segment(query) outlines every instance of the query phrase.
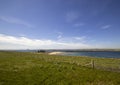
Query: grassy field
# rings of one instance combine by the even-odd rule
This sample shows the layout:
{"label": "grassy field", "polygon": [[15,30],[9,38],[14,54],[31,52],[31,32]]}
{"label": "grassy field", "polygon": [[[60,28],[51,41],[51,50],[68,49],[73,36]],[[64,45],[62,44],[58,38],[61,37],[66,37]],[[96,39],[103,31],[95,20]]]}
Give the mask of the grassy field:
{"label": "grassy field", "polygon": [[[2,52],[1,50],[0,55],[0,85],[120,85],[120,72],[115,72],[119,70],[114,70],[120,68],[120,59],[97,58],[83,57],[79,57],[59,56],[43,54],[32,53],[14,52]],[[90,64],[92,59],[93,60],[95,61],[95,69],[92,69]]]}

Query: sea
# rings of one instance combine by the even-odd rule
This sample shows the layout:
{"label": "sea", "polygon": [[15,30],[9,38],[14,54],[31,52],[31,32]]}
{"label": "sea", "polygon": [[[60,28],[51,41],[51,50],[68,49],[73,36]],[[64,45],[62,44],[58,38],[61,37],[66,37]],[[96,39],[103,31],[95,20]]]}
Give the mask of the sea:
{"label": "sea", "polygon": [[81,52],[65,52],[61,55],[72,56],[83,56],[94,57],[107,58],[120,58],[120,52],[110,51],[109,52],[107,51],[103,52],[99,51],[95,52],[97,51],[92,52],[94,51],[90,52],[83,51]]}
{"label": "sea", "polygon": [[[76,51],[71,52],[67,52],[61,51],[64,53],[58,55],[71,56],[83,56],[94,57],[107,58],[120,58],[120,51],[81,51],[77,52],[79,51],[75,52]],[[37,50],[18,50],[16,51],[25,52],[37,52]],[[48,51],[51,52],[55,52],[53,51]]]}

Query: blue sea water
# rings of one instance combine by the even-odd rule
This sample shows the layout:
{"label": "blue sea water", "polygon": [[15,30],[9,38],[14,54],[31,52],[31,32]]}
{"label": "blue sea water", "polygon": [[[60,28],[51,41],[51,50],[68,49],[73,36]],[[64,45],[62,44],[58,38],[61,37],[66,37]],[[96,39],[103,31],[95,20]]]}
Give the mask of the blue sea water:
{"label": "blue sea water", "polygon": [[75,56],[84,56],[95,57],[108,58],[120,58],[120,52],[88,52],[84,51],[86,52],[66,52],[63,54],[62,55]]}
{"label": "blue sea water", "polygon": [[[88,51],[73,52],[64,52],[63,50],[63,54],[59,54],[61,55],[70,56],[82,56],[95,57],[108,58],[120,58],[120,52],[110,51],[92,51],[88,52],[90,51],[86,52]],[[23,52],[37,52],[37,50],[18,50],[16,51]],[[49,51],[47,52],[51,52],[53,51]]]}

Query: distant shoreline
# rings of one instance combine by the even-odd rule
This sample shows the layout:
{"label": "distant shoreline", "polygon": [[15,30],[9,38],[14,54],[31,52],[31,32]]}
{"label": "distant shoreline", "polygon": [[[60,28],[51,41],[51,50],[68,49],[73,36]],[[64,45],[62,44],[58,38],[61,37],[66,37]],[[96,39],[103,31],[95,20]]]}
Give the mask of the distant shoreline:
{"label": "distant shoreline", "polygon": [[104,49],[98,49],[100,48],[96,49],[98,48],[94,49],[0,49],[0,51],[17,51],[21,52],[19,51],[26,52],[31,52],[35,51],[35,52],[39,51],[43,50],[41,51],[52,52],[58,52],[56,53],[61,52],[110,52],[108,51],[112,52],[110,51],[116,52],[120,52],[120,49],[106,49],[108,48]]}
{"label": "distant shoreline", "polygon": [[120,52],[120,49],[53,49],[49,50],[45,50],[47,51],[56,52]]}
{"label": "distant shoreline", "polygon": [[58,55],[71,56],[82,56],[95,57],[108,58],[120,58],[120,52],[116,51],[111,51],[113,52],[109,51],[110,52],[106,51],[108,52],[104,51],[88,51],[90,52],[86,51],[80,51],[82,52],[78,51],[80,52],[73,51],[75,52],[67,52],[63,51],[65,52],[59,51],[54,51],[46,53],[49,55]]}

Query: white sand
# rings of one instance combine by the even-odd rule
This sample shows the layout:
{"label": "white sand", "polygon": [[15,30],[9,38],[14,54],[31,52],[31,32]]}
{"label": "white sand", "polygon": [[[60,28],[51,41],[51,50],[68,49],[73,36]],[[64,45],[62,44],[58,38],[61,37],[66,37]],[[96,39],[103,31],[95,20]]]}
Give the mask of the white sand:
{"label": "white sand", "polygon": [[49,55],[53,55],[62,54],[64,52],[53,52],[49,53]]}

